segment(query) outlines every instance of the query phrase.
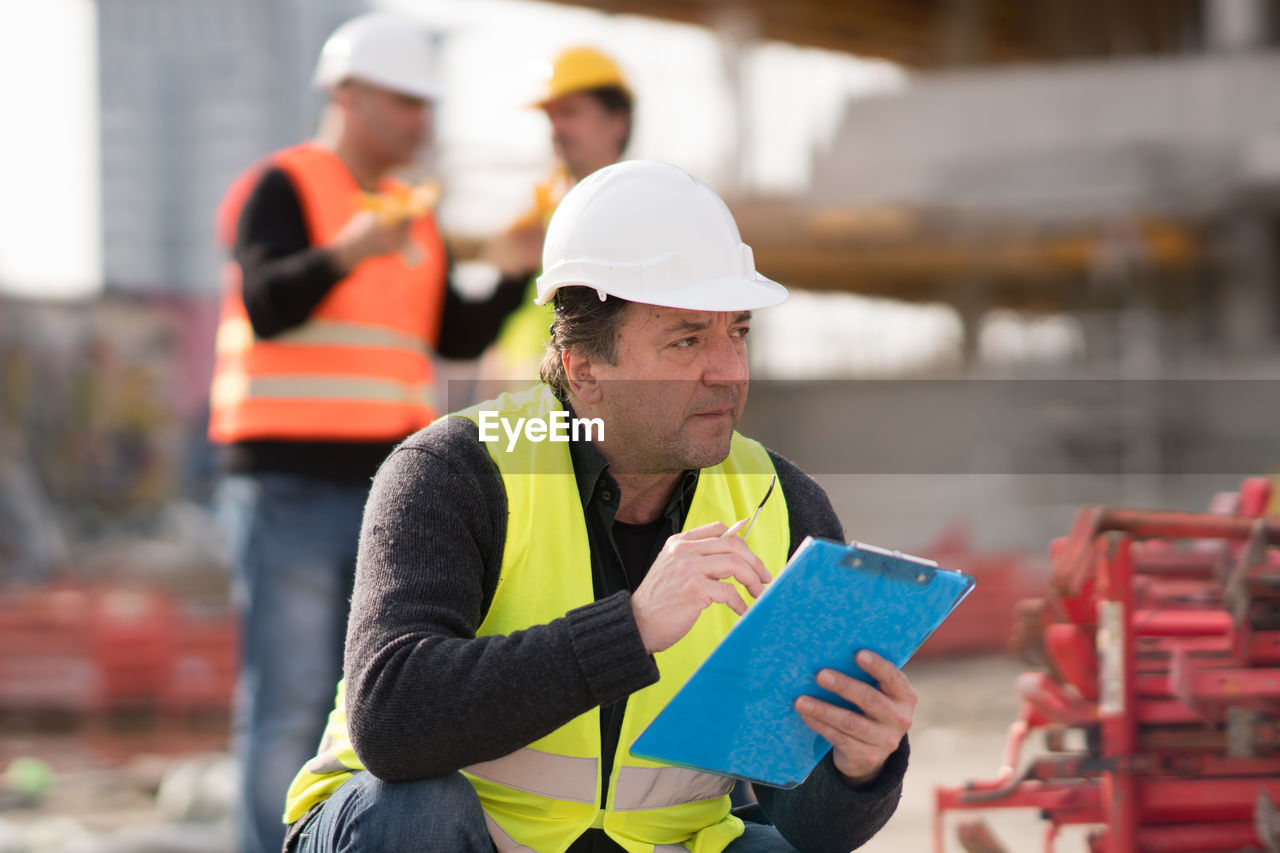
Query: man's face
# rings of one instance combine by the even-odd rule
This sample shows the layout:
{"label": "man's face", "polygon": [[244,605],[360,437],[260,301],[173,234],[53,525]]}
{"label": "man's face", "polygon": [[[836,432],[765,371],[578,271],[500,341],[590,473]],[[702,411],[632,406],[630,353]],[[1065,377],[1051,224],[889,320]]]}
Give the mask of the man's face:
{"label": "man's face", "polygon": [[431,141],[433,111],[431,102],[360,81],[351,81],[346,84],[349,88],[347,116],[360,142],[367,149],[371,156],[391,166],[411,164],[423,146]]}
{"label": "man's face", "polygon": [[625,461],[625,467],[638,474],[670,473],[717,464],[728,455],[732,435],[745,405],[749,380],[746,339],[750,326],[750,312],[721,312],[682,310],[634,303],[628,307],[618,335],[614,365],[595,364],[601,392],[597,415],[604,419],[606,456],[613,462]]}
{"label": "man's face", "polygon": [[585,92],[577,92],[561,96],[546,103],[544,108],[552,126],[552,141],[556,155],[563,161],[575,178],[580,180],[598,169],[615,162],[620,158],[630,119],[625,112],[610,113],[595,96]]}

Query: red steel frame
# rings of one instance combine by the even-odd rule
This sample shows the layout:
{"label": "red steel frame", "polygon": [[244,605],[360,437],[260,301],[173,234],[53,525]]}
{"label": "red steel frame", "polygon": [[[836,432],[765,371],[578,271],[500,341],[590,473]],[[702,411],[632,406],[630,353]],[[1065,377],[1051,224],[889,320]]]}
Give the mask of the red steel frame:
{"label": "red steel frame", "polygon": [[[1000,808],[1037,808],[1048,822],[1043,849],[1051,852],[1060,826],[1097,825],[1090,839],[1090,853],[1136,853],[1150,851],[1193,853],[1263,848],[1253,815],[1260,794],[1280,801],[1280,638],[1280,630],[1254,629],[1248,616],[1255,597],[1280,601],[1280,553],[1267,548],[1280,543],[1280,517],[1257,517],[1270,493],[1251,480],[1241,488],[1255,515],[1235,516],[1098,507],[1082,510],[1068,539],[1056,547],[1051,594],[1039,612],[1053,619],[1034,640],[1058,675],[1028,672],[1018,680],[1024,709],[1010,731],[1002,768],[995,780],[935,789],[934,853],[943,853],[946,812]],[[1024,741],[1032,730],[1080,727],[1090,733],[1090,751],[1036,758],[1015,778]],[[1260,713],[1266,723],[1254,734],[1259,754],[1228,755],[1229,734],[1222,725],[1232,707]],[[1160,540],[1196,540],[1202,553],[1160,547]],[[1092,648],[1080,639],[1092,632]]]}

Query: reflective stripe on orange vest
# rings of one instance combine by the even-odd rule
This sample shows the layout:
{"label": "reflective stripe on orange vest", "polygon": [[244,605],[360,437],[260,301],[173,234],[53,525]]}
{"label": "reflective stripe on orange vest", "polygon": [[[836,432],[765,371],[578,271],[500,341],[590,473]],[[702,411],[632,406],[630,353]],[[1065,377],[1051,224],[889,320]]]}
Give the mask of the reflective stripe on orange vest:
{"label": "reflective stripe on orange vest", "polygon": [[431,407],[435,403],[432,389],[398,382],[394,380],[334,375],[325,376],[309,375],[280,375],[254,378],[242,375],[223,375],[214,383],[213,397],[223,402],[234,402],[247,398],[291,400],[296,401],[335,401],[408,404],[418,407]]}
{"label": "reflective stripe on orange vest", "polygon": [[[321,320],[316,320],[278,334],[271,339],[272,345],[337,345],[419,350],[428,345],[426,340],[405,332],[369,324]],[[253,343],[252,327],[246,318],[233,318],[219,326],[215,349],[220,353],[233,353],[246,351]]]}

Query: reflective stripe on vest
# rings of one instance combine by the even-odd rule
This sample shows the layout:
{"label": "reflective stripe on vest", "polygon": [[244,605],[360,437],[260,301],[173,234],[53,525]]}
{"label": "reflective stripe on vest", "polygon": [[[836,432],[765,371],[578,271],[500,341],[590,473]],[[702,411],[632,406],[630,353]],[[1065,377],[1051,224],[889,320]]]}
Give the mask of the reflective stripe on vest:
{"label": "reflective stripe on vest", "polygon": [[[474,776],[524,791],[556,799],[595,804],[597,796],[598,759],[568,757],[526,747],[500,759],[468,766],[467,772]],[[688,802],[716,798],[728,794],[734,784],[731,779],[673,766],[649,767],[623,766],[618,775],[613,804],[614,810],[623,811],[661,808]]]}
{"label": "reflective stripe on vest", "polygon": [[549,798],[595,804],[599,761],[590,757],[570,757],[524,747],[502,758],[469,766],[466,770],[473,776],[527,792],[540,794]]}
{"label": "reflective stripe on vest", "polygon": [[224,399],[240,397],[269,398],[292,400],[304,400],[318,398],[329,400],[372,402],[403,403],[421,407],[433,405],[435,397],[433,389],[400,383],[394,380],[363,377],[302,375],[280,375],[252,378],[241,375],[224,375],[215,384],[213,395]]}
{"label": "reflective stripe on vest", "polygon": [[[521,750],[474,768],[464,768],[490,818],[510,840],[510,846],[494,834],[499,850],[563,850],[588,827],[599,827],[631,853],[669,848],[720,851],[743,831],[741,822],[729,814],[729,779],[632,757],[628,747],[729,630],[738,617],[727,607],[713,606],[704,611],[689,634],[670,649],[656,655],[661,681],[628,697],[612,779],[598,780],[599,710],[591,710]],[[550,621],[594,599],[589,544],[568,444],[522,440],[510,451],[506,441],[485,443],[502,473],[508,501],[508,530],[502,570],[493,601],[477,635],[504,634]],[[766,451],[758,444],[735,434],[728,459],[701,472],[684,529],[716,521],[729,522],[751,515],[775,472]],[[480,411],[494,411],[499,418],[513,423],[521,417],[551,422],[551,413],[563,409],[544,385],[530,391],[502,396],[459,413],[478,423]],[[790,537],[784,499],[768,501],[752,534],[752,547],[775,575],[785,564]],[[550,584],[544,568],[549,565],[564,567]],[[751,599],[742,587],[733,582],[746,601]]]}
{"label": "reflective stripe on vest", "polygon": [[[225,266],[221,320],[217,335],[215,373],[211,391],[210,438],[220,442],[251,440],[395,441],[432,422],[437,411],[435,379],[430,352],[437,338],[445,290],[445,252],[433,218],[428,215],[412,224],[409,237],[422,249],[423,264],[411,268],[399,254],[368,258],[332,288],[304,323],[267,339],[255,338],[240,292],[240,269],[233,261]],[[284,170],[296,190],[312,246],[327,246],[358,209],[360,190],[340,159],[319,145],[307,144],[280,151],[255,170],[273,165]],[[219,216],[229,221],[236,211],[228,209]]]}
{"label": "reflective stripe on vest", "polygon": [[687,802],[712,799],[728,795],[734,785],[732,779],[673,766],[649,767],[623,766],[618,773],[613,798],[613,810],[624,811],[665,808]]}
{"label": "reflective stripe on vest", "polygon": [[[426,340],[411,334],[374,325],[326,320],[316,320],[302,326],[279,333],[270,340],[277,346],[309,346],[324,345],[370,347],[419,351],[430,344]],[[216,352],[223,354],[242,353],[253,344],[252,327],[247,318],[233,318],[219,325],[215,346]]]}

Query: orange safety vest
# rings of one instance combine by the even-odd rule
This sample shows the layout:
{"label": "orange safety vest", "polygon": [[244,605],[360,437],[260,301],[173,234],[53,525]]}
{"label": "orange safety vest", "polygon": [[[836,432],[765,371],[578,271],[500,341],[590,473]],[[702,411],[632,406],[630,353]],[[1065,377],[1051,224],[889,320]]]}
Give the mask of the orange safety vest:
{"label": "orange safety vest", "polygon": [[[221,318],[217,336],[209,434],[216,443],[252,440],[395,441],[431,423],[437,416],[432,352],[438,340],[446,285],[446,254],[433,215],[415,220],[409,238],[416,245],[417,265],[412,266],[399,254],[368,258],[334,286],[304,323],[266,340],[254,335],[242,300],[240,266],[232,259],[225,267]],[[219,211],[220,235],[233,243],[234,224],[250,189],[266,167],[278,167],[286,173],[297,191],[312,246],[328,245],[359,208],[361,190],[339,157],[316,143],[307,143],[279,151],[235,181]],[[394,181],[386,181],[382,191],[396,186]]]}

